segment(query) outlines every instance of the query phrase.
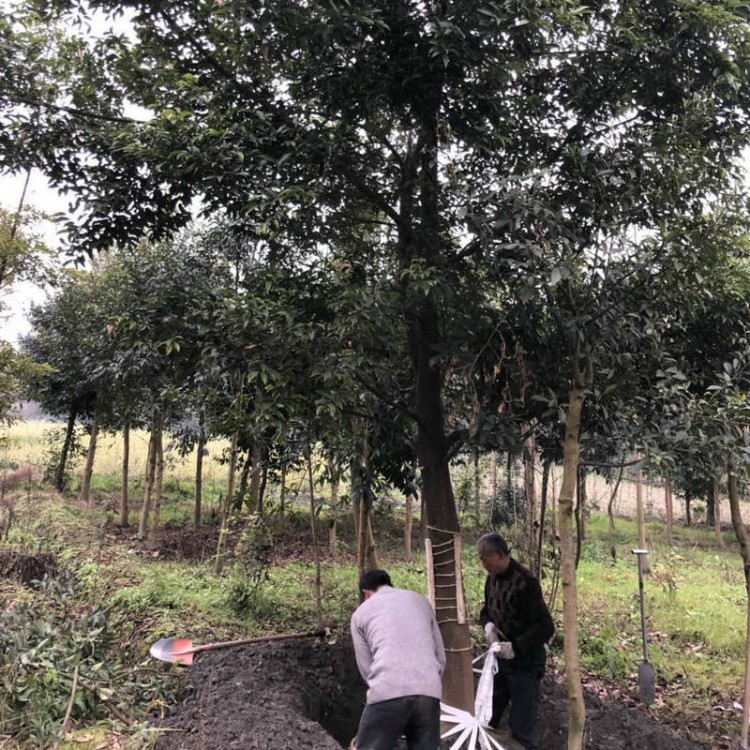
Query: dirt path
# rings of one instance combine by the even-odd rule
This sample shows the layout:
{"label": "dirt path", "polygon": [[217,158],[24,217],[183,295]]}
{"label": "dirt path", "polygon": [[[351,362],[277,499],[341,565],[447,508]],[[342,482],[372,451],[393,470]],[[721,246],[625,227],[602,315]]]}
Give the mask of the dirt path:
{"label": "dirt path", "polygon": [[[339,750],[354,736],[364,700],[365,690],[357,672],[350,643],[343,641],[335,646],[313,641],[268,644],[200,654],[190,669],[190,689],[183,703],[156,726],[166,729],[157,742],[157,750]],[[585,750],[707,750],[705,746],[660,724],[642,707],[603,702],[593,696],[587,696],[588,721]],[[567,743],[567,700],[565,688],[549,674],[543,683],[540,728],[542,750],[565,750]]]}

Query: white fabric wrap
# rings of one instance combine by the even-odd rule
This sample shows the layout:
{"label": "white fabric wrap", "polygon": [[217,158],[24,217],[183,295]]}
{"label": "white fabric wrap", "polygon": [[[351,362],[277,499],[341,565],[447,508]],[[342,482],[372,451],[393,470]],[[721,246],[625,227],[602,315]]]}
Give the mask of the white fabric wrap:
{"label": "white fabric wrap", "polygon": [[492,705],[494,676],[498,670],[496,655],[500,646],[499,642],[494,642],[490,647],[486,655],[483,667],[479,679],[475,699],[474,716],[479,722],[481,726],[488,726],[492,716]]}

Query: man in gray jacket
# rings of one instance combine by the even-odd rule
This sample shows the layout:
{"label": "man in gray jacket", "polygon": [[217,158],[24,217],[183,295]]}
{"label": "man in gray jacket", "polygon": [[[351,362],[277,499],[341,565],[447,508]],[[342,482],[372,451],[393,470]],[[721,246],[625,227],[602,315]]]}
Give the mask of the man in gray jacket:
{"label": "man in gray jacket", "polygon": [[351,618],[351,631],[358,668],[368,687],[366,705],[360,721],[356,741],[357,750],[393,750],[399,737],[405,734],[408,750],[437,750],[440,745],[440,721],[441,675],[445,665],[445,653],[442,639],[430,602],[418,592],[394,588],[387,572],[376,569],[363,573],[359,585],[363,601]]}

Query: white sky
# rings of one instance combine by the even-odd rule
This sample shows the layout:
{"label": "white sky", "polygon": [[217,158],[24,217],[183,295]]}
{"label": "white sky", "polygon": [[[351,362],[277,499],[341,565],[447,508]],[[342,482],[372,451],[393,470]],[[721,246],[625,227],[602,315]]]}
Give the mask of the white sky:
{"label": "white sky", "polygon": [[[0,311],[0,338],[16,344],[19,335],[27,334],[30,328],[25,316],[32,302],[38,303],[44,300],[45,292],[34,284],[22,282],[15,285],[2,301],[7,305],[6,310]],[[53,213],[67,210],[68,201],[60,196],[56,191],[48,187],[46,178],[35,170],[31,176],[25,198],[26,205],[48,213]],[[25,174],[0,176],[0,206],[9,211],[16,211],[23,192]],[[60,246],[54,226],[48,223],[39,228],[47,244],[54,248]]]}

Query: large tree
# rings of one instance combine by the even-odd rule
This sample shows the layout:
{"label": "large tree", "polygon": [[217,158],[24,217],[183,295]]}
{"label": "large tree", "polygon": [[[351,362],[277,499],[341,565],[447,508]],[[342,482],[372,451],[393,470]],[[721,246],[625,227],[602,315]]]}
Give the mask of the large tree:
{"label": "large tree", "polygon": [[[16,74],[26,50],[6,65],[4,132],[29,144],[26,152],[8,151],[6,165],[42,165],[57,186],[76,191],[82,218],[73,234],[75,246],[93,249],[135,236],[147,226],[163,232],[187,220],[190,197],[201,194],[205,207],[225,209],[255,232],[269,258],[316,253],[329,242],[342,242],[377,221],[374,239],[390,259],[382,273],[396,291],[412,375],[410,401],[430,535],[435,543],[456,539],[458,522],[448,468],[452,439],[445,421],[444,385],[456,351],[453,325],[457,310],[472,309],[490,268],[531,265],[555,252],[563,254],[555,275],[570,273],[576,258],[595,247],[598,234],[657,224],[676,211],[699,211],[702,196],[722,180],[747,129],[747,27],[743,11],[730,3],[625,2],[573,7],[566,2],[501,4],[477,0],[428,4],[396,0],[377,7],[365,1],[255,4],[188,0],[167,4],[99,0],[90,6],[132,13],[133,33],[92,42],[81,38],[70,98],[53,100]],[[440,617],[449,655],[445,701],[468,709],[471,704],[470,641],[453,564],[444,566],[446,600]],[[585,364],[575,351],[571,403],[585,390]],[[135,102],[154,114],[147,122],[125,121],[125,101]],[[81,10],[75,2],[45,4],[56,12]],[[572,728],[570,747],[581,747],[581,725]]]}

